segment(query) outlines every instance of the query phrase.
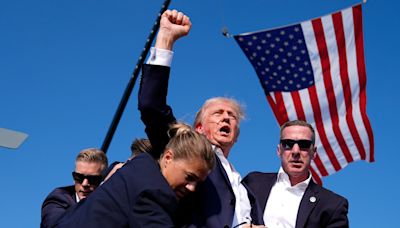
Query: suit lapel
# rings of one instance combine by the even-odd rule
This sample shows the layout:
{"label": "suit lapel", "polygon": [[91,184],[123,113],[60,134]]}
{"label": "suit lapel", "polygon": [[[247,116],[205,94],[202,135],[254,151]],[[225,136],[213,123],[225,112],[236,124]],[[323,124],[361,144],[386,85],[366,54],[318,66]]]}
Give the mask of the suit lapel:
{"label": "suit lapel", "polygon": [[312,178],[301,200],[296,221],[296,228],[303,228],[305,225],[311,213],[319,201],[319,192],[317,186],[313,181]]}

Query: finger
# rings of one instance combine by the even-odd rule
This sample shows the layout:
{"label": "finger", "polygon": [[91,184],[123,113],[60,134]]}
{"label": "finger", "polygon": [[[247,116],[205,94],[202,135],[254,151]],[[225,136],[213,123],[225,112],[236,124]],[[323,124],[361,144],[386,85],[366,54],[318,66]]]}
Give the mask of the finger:
{"label": "finger", "polygon": [[189,17],[185,15],[184,14],[182,21],[182,25],[189,25],[191,28],[191,22]]}
{"label": "finger", "polygon": [[182,24],[184,15],[182,12],[178,12],[176,20],[176,24],[179,25],[184,25]]}
{"label": "finger", "polygon": [[176,23],[176,19],[178,15],[178,11],[174,9],[174,10],[171,11],[170,21],[173,23]]}

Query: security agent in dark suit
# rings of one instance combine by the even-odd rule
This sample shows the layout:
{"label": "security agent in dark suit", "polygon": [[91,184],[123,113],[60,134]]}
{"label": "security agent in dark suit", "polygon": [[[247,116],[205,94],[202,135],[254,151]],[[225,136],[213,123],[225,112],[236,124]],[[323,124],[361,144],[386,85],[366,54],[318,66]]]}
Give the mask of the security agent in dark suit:
{"label": "security agent in dark suit", "polygon": [[272,228],[276,227],[315,228],[344,228],[349,226],[347,214],[348,212],[348,202],[345,198],[334,193],[314,183],[309,170],[311,161],[314,157],[316,152],[315,141],[315,135],[313,127],[304,121],[297,120],[287,122],[281,126],[280,141],[277,152],[281,160],[281,167],[278,173],[268,173],[254,172],[247,175],[243,180],[253,192],[264,211],[264,222],[267,227]]}
{"label": "security agent in dark suit", "polygon": [[[180,202],[179,210],[182,214],[180,222],[182,226],[207,227],[234,227],[244,223],[262,224],[262,215],[252,195],[245,186],[240,183],[241,177],[227,159],[230,151],[236,141],[239,134],[239,123],[243,116],[242,108],[234,99],[222,98],[213,98],[207,101],[197,115],[194,126],[198,132],[205,135],[214,146],[217,160],[216,165],[204,183],[200,183],[196,192]],[[142,120],[146,126],[146,131],[154,147],[152,138],[158,138],[165,133],[166,129],[160,126],[165,126],[175,121],[171,108],[166,103],[170,66],[172,55],[172,48],[176,40],[189,32],[182,23],[186,16],[175,10],[167,10],[162,17],[155,47],[151,49],[151,54],[147,65],[143,65],[143,73],[139,95],[139,108]]]}
{"label": "security agent in dark suit", "polygon": [[102,180],[102,176],[101,174],[107,166],[108,161],[105,153],[100,150],[94,148],[90,148],[81,151],[76,157],[75,168],[74,172],[72,174],[75,184],[75,185],[57,188],[54,190],[47,196],[42,205],[41,218],[41,228],[49,227],[53,227],[59,219],[66,211],[66,210],[75,205],[81,200],[85,198],[93,192],[100,184]]}

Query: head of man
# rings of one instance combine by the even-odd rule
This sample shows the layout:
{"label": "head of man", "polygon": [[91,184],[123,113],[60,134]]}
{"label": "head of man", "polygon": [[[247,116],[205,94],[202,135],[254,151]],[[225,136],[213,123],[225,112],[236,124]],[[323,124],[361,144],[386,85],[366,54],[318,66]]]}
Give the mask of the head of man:
{"label": "head of man", "polygon": [[134,139],[134,140],[131,145],[131,155],[129,159],[130,160],[136,156],[142,153],[150,153],[152,149],[152,146],[149,139],[139,138],[141,139]]}
{"label": "head of man", "polygon": [[97,188],[100,184],[103,178],[102,177],[103,170],[108,166],[108,161],[107,157],[104,152],[98,149],[93,148],[89,148],[81,151],[76,158],[75,166],[75,170],[72,175],[75,183],[75,190],[80,201],[85,198]]}
{"label": "head of man", "polygon": [[307,179],[309,175],[309,171],[311,160],[314,158],[316,150],[315,143],[315,134],[314,130],[312,126],[306,122],[301,120],[296,120],[292,121],[289,121],[281,126],[280,135],[280,142],[277,149],[277,153],[281,160],[281,165],[283,169],[288,175],[290,179],[292,186]]}
{"label": "head of man", "polygon": [[230,98],[220,97],[216,97],[210,99],[206,101],[196,115],[194,126],[196,131],[206,136],[211,143],[216,146],[222,149],[222,150],[226,158],[228,155],[230,150],[236,141],[239,135],[240,127],[240,121],[244,118],[244,114],[242,106],[235,100]]}
{"label": "head of man", "polygon": [[162,174],[176,195],[177,199],[181,199],[189,193],[194,192],[198,183],[204,181],[215,164],[215,156],[210,143],[205,136],[197,132],[188,125],[180,123],[177,123],[171,127],[169,134],[171,138],[159,160],[160,168]]}

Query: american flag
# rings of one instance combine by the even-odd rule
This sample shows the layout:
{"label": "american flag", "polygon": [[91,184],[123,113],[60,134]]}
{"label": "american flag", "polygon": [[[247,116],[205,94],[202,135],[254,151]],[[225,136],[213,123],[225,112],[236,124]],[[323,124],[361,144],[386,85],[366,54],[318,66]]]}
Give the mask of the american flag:
{"label": "american flag", "polygon": [[316,138],[317,154],[311,165],[311,172],[315,180],[321,184],[321,177],[330,175],[345,167],[350,163],[357,160],[374,161],[374,142],[372,129],[366,113],[366,73],[364,60],[362,22],[362,8],[360,4],[332,14],[300,23],[276,29],[236,35],[235,39],[255,69],[270,105],[277,120],[280,125],[289,120],[302,119],[312,124],[316,131]]}

